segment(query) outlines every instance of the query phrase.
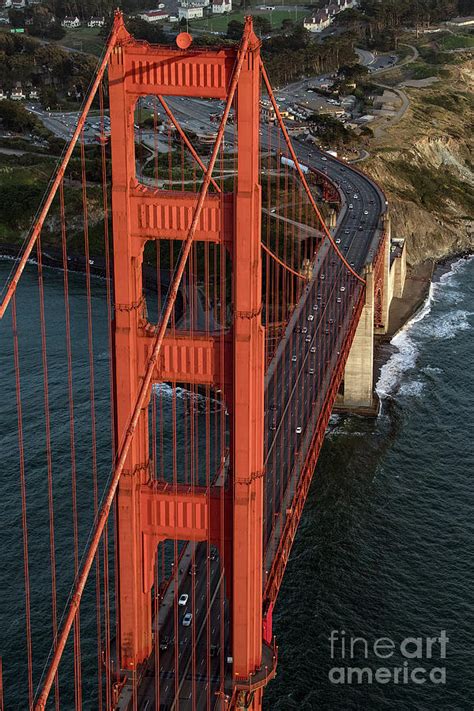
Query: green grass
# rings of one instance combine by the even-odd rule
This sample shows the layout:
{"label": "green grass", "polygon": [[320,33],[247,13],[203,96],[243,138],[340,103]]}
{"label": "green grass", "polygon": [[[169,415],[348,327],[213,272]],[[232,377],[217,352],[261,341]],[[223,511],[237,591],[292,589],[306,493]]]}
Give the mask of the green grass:
{"label": "green grass", "polygon": [[440,44],[443,50],[459,49],[466,48],[474,48],[474,36],[468,35],[458,35],[450,34],[445,36],[440,40]]}
{"label": "green grass", "polygon": [[103,37],[99,36],[100,28],[95,28],[81,27],[75,30],[74,29],[66,30],[66,35],[62,39],[57,41],[56,43],[65,47],[100,56],[104,49],[106,41]]}
{"label": "green grass", "polygon": [[246,14],[251,14],[255,16],[265,17],[270,21],[272,28],[279,29],[283,20],[290,19],[296,22],[302,21],[304,17],[310,13],[302,7],[300,9],[291,11],[275,9],[274,11],[261,11],[253,9],[248,12],[234,12],[224,15],[218,15],[201,20],[191,20],[190,24],[191,28],[204,29],[214,32],[223,32],[227,30],[228,23],[232,20],[243,22]]}

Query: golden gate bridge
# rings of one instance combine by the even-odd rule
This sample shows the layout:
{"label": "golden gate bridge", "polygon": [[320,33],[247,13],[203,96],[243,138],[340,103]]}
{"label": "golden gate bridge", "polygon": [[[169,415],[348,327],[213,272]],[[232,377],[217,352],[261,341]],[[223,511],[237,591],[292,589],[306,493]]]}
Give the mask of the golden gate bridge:
{"label": "golden gate bridge", "polygon": [[[10,449],[8,487],[18,487],[17,539],[21,539],[23,584],[12,569],[23,621],[13,653],[3,648],[1,706],[34,709],[261,709],[264,688],[276,674],[278,649],[272,631],[272,614],[332,409],[337,404],[350,407],[350,374],[362,364],[353,342],[385,327],[388,304],[385,275],[390,252],[383,194],[371,181],[332,157],[330,178],[327,159],[292,145],[260,54],[260,43],[248,17],[240,44],[220,49],[195,48],[189,35],[181,32],[174,47],[152,46],[130,36],[118,12],[107,46],[73,136],[2,293],[0,313],[8,381],[5,391],[15,403],[13,454]],[[208,101],[219,121],[210,134],[210,150],[205,157],[176,117],[176,97]],[[101,182],[91,186],[89,152],[84,126],[90,111],[98,111]],[[71,159],[80,164],[80,249],[67,175]],[[136,121],[145,100],[154,108],[146,161]],[[273,108],[273,118],[261,120],[260,101],[264,93]],[[359,192],[348,206],[343,187],[350,177]],[[25,289],[33,286],[38,315],[25,306]],[[28,383],[35,383],[35,412],[28,414]],[[80,250],[81,289],[73,268]],[[61,267],[61,278],[45,269],[51,262]],[[76,322],[80,317],[83,329],[79,348]],[[106,280],[96,280],[97,264]],[[36,366],[27,365],[34,350]],[[97,340],[105,347],[98,357]]]}

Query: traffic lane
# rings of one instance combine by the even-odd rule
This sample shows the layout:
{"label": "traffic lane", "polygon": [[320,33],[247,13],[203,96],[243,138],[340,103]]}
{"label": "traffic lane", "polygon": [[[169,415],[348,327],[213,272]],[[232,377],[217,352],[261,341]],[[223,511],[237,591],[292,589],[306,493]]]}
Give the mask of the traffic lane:
{"label": "traffic lane", "polygon": [[[158,644],[160,649],[158,659],[160,670],[160,698],[164,701],[170,694],[174,697],[174,678],[176,666],[176,654],[178,659],[178,684],[184,673],[187,662],[191,655],[193,636],[193,627],[199,629],[202,623],[202,618],[206,610],[206,576],[198,574],[199,570],[205,570],[205,563],[207,559],[207,544],[198,544],[195,556],[196,574],[185,576],[166,618],[164,623],[159,629]],[[140,697],[143,701],[155,698],[154,680],[140,685]],[[210,560],[211,597],[219,577],[219,562]],[[183,627],[182,622],[185,614],[192,611],[192,594],[193,584],[195,588],[195,607],[191,626]],[[178,598],[184,593],[188,595],[188,600],[185,606],[178,605]],[[155,662],[154,653],[150,665],[154,669]],[[169,681],[172,674],[173,684]],[[166,643],[166,649],[160,648]]]}
{"label": "traffic lane", "polygon": [[[196,641],[196,652],[194,670],[192,666],[192,657],[188,662],[180,681],[178,694],[173,696],[172,706],[179,700],[179,706],[180,710],[206,708],[208,692],[213,702],[220,684],[221,676],[221,665],[225,676],[226,660],[226,653],[221,658],[221,634],[220,622],[222,609],[219,594],[213,600],[210,614],[211,626],[211,644],[218,648],[218,652],[210,657],[209,675],[207,668],[207,648],[202,639],[204,635],[200,634]],[[229,638],[229,625],[228,604],[224,601],[224,627],[226,631],[225,636],[224,651]],[[200,706],[196,699],[204,700],[204,705]]]}
{"label": "traffic lane", "polygon": [[[290,335],[290,343],[295,332],[299,331],[301,335],[300,338],[304,338],[306,344],[309,337],[308,332],[312,330],[311,326],[314,318],[314,311],[320,316],[316,319],[315,334],[315,338],[322,333],[321,324],[325,319],[339,322],[339,315],[344,306],[348,293],[345,286],[343,291],[336,292],[336,313],[329,313],[326,308],[322,310],[319,309],[320,300],[324,296],[320,291],[327,283],[332,284],[335,278],[339,280],[339,285],[342,286],[341,277],[346,269],[338,259],[333,258],[335,255],[328,254],[328,258],[316,272],[315,280],[319,282],[318,292],[316,295],[316,303],[313,303],[312,308],[313,314],[307,309],[302,310],[298,321]],[[267,399],[272,417],[281,416],[281,413],[271,397]],[[290,364],[289,352],[285,352],[282,358],[283,362]],[[309,343],[310,353],[316,354],[314,340]],[[280,373],[276,371],[274,377],[280,382],[282,378]],[[281,388],[278,389],[279,397],[282,392]],[[273,499],[270,491],[269,502]],[[310,364],[310,368],[315,369],[314,365]],[[324,298],[330,302],[325,293]],[[292,359],[297,357],[293,352]],[[333,295],[334,289],[332,289],[330,297]],[[330,340],[325,338],[325,343]],[[352,235],[353,241],[356,235]],[[268,390],[272,393],[272,387]],[[285,388],[282,393],[286,393]],[[288,381],[288,372],[286,376]],[[307,322],[305,325],[305,317]]]}
{"label": "traffic lane", "polygon": [[[280,382],[285,379],[289,384],[284,388],[279,387],[277,400],[271,399],[269,404],[271,415],[280,420],[271,442],[271,448],[266,452],[267,490],[266,524],[268,526],[278,509],[277,504],[280,485],[286,468],[293,454],[294,446],[287,444],[295,441],[294,432],[302,423],[287,424],[289,412],[299,413],[301,409],[297,403],[296,410],[294,405],[308,389],[308,382],[315,382],[311,369],[322,380],[322,371],[326,359],[323,347],[327,350],[333,345],[330,337],[341,321],[341,313],[345,308],[349,308],[345,302],[352,302],[350,293],[345,285],[350,279],[355,280],[347,271],[346,267],[330,258],[329,263],[325,265],[329,270],[325,284],[331,284],[330,289],[324,293],[324,302],[321,310],[314,312],[315,307],[319,309],[318,300],[321,283],[319,272],[306,301],[306,306],[302,308],[293,330],[289,335],[281,360],[286,368],[275,370],[274,376]],[[281,447],[283,441],[286,445],[283,451]],[[292,394],[287,394],[290,385]],[[327,334],[328,324],[332,326]],[[275,456],[271,456],[275,447]],[[299,416],[304,417],[304,411]],[[285,456],[282,460],[282,450]],[[277,469],[281,475],[276,475]]]}
{"label": "traffic lane", "polygon": [[[314,376],[310,376],[307,370],[306,375],[306,381],[299,390],[299,392],[311,392],[313,396],[297,399],[290,411],[291,418],[286,429],[291,433],[295,431],[296,427],[307,424],[318,411],[327,394],[325,383],[329,385],[330,381],[328,374],[332,376],[332,369],[326,356],[322,355],[320,368]],[[276,477],[276,493],[280,504],[277,516],[281,517],[289,503],[286,499],[286,494],[296,458],[307,454],[301,449],[301,442],[305,436],[306,428],[303,427],[303,432],[298,435],[298,443],[288,446],[291,436],[283,437],[277,461],[280,465],[279,469],[280,475]],[[325,342],[331,342],[328,351],[332,349],[334,357],[338,359],[339,355],[336,343],[347,337],[347,333],[351,323],[352,309],[346,309],[344,319],[346,325],[342,324],[341,329],[335,329],[329,337],[325,338]],[[266,542],[266,570],[270,569],[272,558],[269,554],[272,550],[272,537],[275,526],[272,525],[272,535],[268,536]],[[270,522],[270,517],[267,517],[266,522],[267,527],[274,524],[279,520]],[[272,467],[269,467],[269,476],[272,477]],[[356,300],[354,297],[353,303],[355,307]],[[314,386],[318,383],[319,387]]]}
{"label": "traffic lane", "polygon": [[[278,484],[277,490],[282,502],[282,514],[290,504],[286,496],[296,461],[300,458],[303,462],[307,452],[301,444],[306,438],[308,428],[307,423],[315,419],[326,397],[328,388],[345,340],[351,327],[352,315],[353,311],[356,307],[360,293],[360,288],[353,294],[350,303],[351,308],[345,309],[341,322],[341,327],[333,330],[323,341],[329,345],[322,354],[321,365],[318,371],[323,382],[316,391],[315,386],[316,379],[312,376],[312,384],[307,371],[306,380],[299,392],[310,391],[313,384],[314,399],[305,397],[305,412],[301,411],[301,401],[296,403],[291,411],[292,417],[289,427],[294,429],[298,426],[298,422],[304,422],[306,427],[298,437],[298,446],[287,448],[287,441],[283,441],[283,453],[287,452],[282,469],[289,474],[284,480],[277,478]],[[266,570],[269,570],[272,562],[272,553],[275,547],[271,547],[271,536],[266,545]],[[297,407],[300,407],[300,411],[297,415]],[[284,486],[284,492],[279,489]],[[331,314],[336,317],[334,310]]]}

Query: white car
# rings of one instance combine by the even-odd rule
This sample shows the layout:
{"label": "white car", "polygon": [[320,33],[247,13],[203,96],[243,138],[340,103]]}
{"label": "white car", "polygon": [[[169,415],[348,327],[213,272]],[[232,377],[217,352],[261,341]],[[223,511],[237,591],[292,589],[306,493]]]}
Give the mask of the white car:
{"label": "white car", "polygon": [[313,321],[314,319],[314,318],[313,314],[309,314],[307,318],[308,321]]}
{"label": "white car", "polygon": [[292,362],[296,362],[297,361],[297,357],[298,356],[294,355],[292,357]]}
{"label": "white car", "polygon": [[367,210],[364,210],[364,215],[368,215],[369,214]]}
{"label": "white car", "polygon": [[335,241],[336,244],[340,244],[341,243],[341,239],[339,238],[338,237]]}
{"label": "white car", "polygon": [[187,603],[189,598],[188,594],[183,593],[179,598],[178,603],[179,606],[186,606]]}
{"label": "white car", "polygon": [[326,157],[322,157],[321,160],[323,161],[327,161],[327,158]]}
{"label": "white car", "polygon": [[312,340],[311,335],[308,334],[305,338],[305,341],[309,343]]}
{"label": "white car", "polygon": [[191,625],[193,614],[188,612],[188,613],[185,614],[182,621],[182,625],[186,627],[188,627]]}
{"label": "white car", "polygon": [[317,347],[313,346],[310,348],[310,352],[312,353],[316,353],[316,348]]}
{"label": "white car", "polygon": [[297,435],[302,433],[302,427],[296,427],[295,431]]}
{"label": "white car", "polygon": [[353,204],[352,203],[348,205],[349,209],[353,209]]}
{"label": "white car", "polygon": [[345,290],[345,286],[341,286],[340,289],[341,292],[344,292]]}

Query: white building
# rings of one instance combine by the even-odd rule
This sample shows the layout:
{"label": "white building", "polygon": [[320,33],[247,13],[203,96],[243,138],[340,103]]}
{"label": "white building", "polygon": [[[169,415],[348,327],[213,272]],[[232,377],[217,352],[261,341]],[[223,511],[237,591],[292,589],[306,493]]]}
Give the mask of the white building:
{"label": "white building", "polygon": [[14,89],[12,91],[10,96],[11,100],[22,100],[26,98],[25,94],[24,93],[20,82],[18,82]]}
{"label": "white building", "polygon": [[169,13],[162,9],[153,10],[145,11],[137,15],[137,17],[149,23],[157,23],[162,22],[169,17]]}
{"label": "white building", "polygon": [[182,8],[193,8],[202,7],[200,8],[208,7],[210,4],[210,0],[181,0],[180,4]]}
{"label": "white building", "polygon": [[86,25],[91,28],[99,27],[103,27],[105,24],[105,18],[103,17],[91,17]]}
{"label": "white building", "polygon": [[328,8],[326,7],[319,11],[312,17],[304,19],[304,28],[309,31],[313,33],[321,32],[328,27],[332,22],[332,16],[329,15]]}
{"label": "white building", "polygon": [[330,26],[335,16],[341,12],[347,9],[353,8],[357,6],[357,0],[334,0],[334,1],[323,7],[311,17],[304,20],[304,26],[308,31],[316,33],[321,32],[325,29]]}
{"label": "white building", "polygon": [[76,29],[80,27],[81,26],[81,22],[78,17],[66,16],[62,22],[61,24],[64,28],[71,29]]}
{"label": "white building", "polygon": [[179,20],[183,19],[187,20],[198,19],[203,19],[203,6],[199,7],[178,7],[178,16]]}
{"label": "white building", "polygon": [[212,0],[212,14],[223,14],[228,13],[232,11],[232,0]]}

